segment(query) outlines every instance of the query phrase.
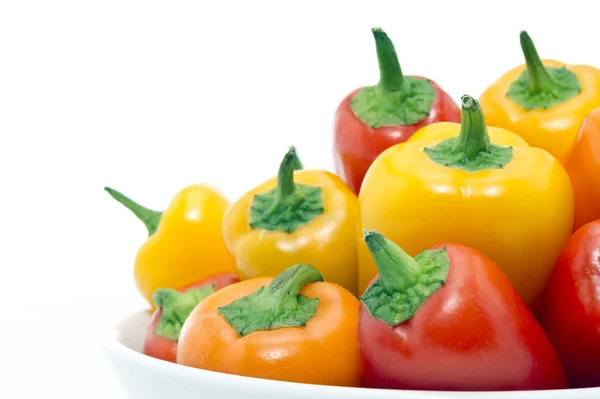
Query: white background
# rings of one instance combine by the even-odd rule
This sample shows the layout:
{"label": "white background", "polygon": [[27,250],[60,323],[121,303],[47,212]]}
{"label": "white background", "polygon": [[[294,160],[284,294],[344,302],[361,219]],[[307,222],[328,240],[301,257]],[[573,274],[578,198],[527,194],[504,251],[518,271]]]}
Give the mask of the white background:
{"label": "white background", "polygon": [[520,29],[527,29],[543,57],[600,66],[597,13],[592,10],[594,2],[473,1],[319,2],[216,2],[212,3],[168,1],[4,1],[0,4],[0,235],[0,398],[123,398],[119,388],[98,347],[98,335],[120,317],[144,305],[133,285],[132,264],[136,252],[147,236],[143,225],[101,190],[107,184],[160,211],[182,187],[195,182],[215,183],[232,199],[273,174],[289,145],[295,144],[306,167],[332,169],[331,144],[332,116],[339,101],[353,88],[378,82],[378,70],[370,27],[382,26],[395,42],[405,74],[422,74],[435,80],[458,100],[464,92],[476,96],[510,67],[522,63],[518,36]]}

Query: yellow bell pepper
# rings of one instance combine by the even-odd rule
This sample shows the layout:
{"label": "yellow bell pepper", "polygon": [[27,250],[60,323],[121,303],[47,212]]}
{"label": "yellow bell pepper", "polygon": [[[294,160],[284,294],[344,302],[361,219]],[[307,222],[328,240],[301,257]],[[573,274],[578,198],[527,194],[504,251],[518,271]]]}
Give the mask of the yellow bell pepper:
{"label": "yellow bell pepper", "polygon": [[356,295],[358,275],[355,230],[356,226],[357,198],[339,177],[326,171],[316,170],[304,170],[294,171],[295,152],[293,148],[285,155],[279,169],[278,176],[259,185],[245,194],[230,206],[223,219],[223,236],[227,247],[235,259],[241,279],[278,275],[290,266],[301,263],[312,264],[321,272],[327,281],[340,285]]}
{"label": "yellow bell pepper", "polygon": [[532,146],[544,149],[565,164],[574,147],[581,123],[592,110],[600,106],[600,69],[585,65],[568,65],[555,60],[541,60],[529,35],[523,31],[520,36],[521,44],[526,63],[510,70],[482,93],[480,101],[488,125],[504,128],[521,136]]}
{"label": "yellow bell pepper", "polygon": [[176,195],[165,212],[153,211],[138,204],[119,192],[108,187],[104,188],[110,195],[134,213],[147,226],[149,237],[139,250],[135,259],[134,272],[135,282],[139,291],[154,310],[155,306],[151,296],[158,288],[169,288],[178,290],[205,279],[217,273],[237,273],[235,263],[226,248],[221,233],[223,216],[229,204],[226,198],[215,189],[207,185],[197,184],[185,188]]}
{"label": "yellow bell pepper", "polygon": [[359,196],[359,216],[358,223],[360,292],[364,291],[378,270],[362,238],[361,229],[376,230],[401,246],[413,256],[432,246],[447,243],[463,244],[479,250],[498,264],[526,302],[530,304],[541,291],[550,275],[554,262],[570,235],[573,222],[573,193],[569,178],[563,166],[546,151],[530,146],[519,136],[501,128],[486,127],[484,117],[478,102],[470,96],[462,96],[462,124],[446,122],[433,124],[421,129],[406,143],[395,145],[381,154],[370,168]]}

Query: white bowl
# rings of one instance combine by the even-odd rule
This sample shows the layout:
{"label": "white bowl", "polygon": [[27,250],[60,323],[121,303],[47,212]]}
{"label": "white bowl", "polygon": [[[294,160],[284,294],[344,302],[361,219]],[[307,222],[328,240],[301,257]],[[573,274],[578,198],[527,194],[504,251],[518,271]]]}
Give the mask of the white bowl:
{"label": "white bowl", "polygon": [[550,399],[554,398],[569,399],[600,399],[600,388],[541,391],[485,392],[455,392],[409,391],[335,387],[283,382],[236,376],[197,369],[164,361],[147,356],[141,353],[148,323],[151,316],[148,311],[139,311],[124,318],[111,330],[103,343],[104,351],[125,393],[131,399],[197,399],[201,398],[220,399],[357,399],[420,399],[471,398],[494,399]]}

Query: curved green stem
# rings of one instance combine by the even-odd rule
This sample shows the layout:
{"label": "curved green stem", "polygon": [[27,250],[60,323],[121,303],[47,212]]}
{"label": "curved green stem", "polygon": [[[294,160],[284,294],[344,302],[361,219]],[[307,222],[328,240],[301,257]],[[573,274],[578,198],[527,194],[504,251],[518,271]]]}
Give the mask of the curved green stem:
{"label": "curved green stem", "polygon": [[468,160],[472,160],[476,159],[480,152],[490,153],[490,145],[491,145],[484,117],[483,111],[477,101],[472,97],[464,94],[461,98],[462,105],[461,126],[459,137],[453,149],[455,153],[464,153]]}
{"label": "curved green stem", "polygon": [[546,92],[552,91],[555,85],[550,75],[544,66],[532,40],[526,31],[521,31],[520,36],[520,43],[525,58],[528,74],[527,78],[529,90],[533,93]]}
{"label": "curved green stem", "polygon": [[294,167],[296,158],[295,149],[292,147],[285,155],[280,165],[277,177],[277,190],[278,202],[283,202],[295,192],[296,186],[294,182]]}
{"label": "curved green stem", "polygon": [[386,291],[390,294],[397,292],[404,292],[408,287],[412,287],[417,283],[419,276],[423,273],[423,269],[416,260],[405,252],[397,245],[380,234],[372,230],[364,230],[363,233],[366,244],[377,266],[379,273],[379,280]]}
{"label": "curved green stem", "polygon": [[380,77],[379,86],[382,91],[392,92],[401,91],[404,86],[404,78],[393,43],[385,32],[380,28],[373,28],[372,31],[375,41],[380,73]]}
{"label": "curved green stem", "polygon": [[148,231],[149,236],[153,235],[156,231],[162,216],[162,212],[155,211],[147,208],[137,203],[118,191],[108,187],[104,187],[104,190],[109,193],[112,197],[128,209],[144,223]]}
{"label": "curved green stem", "polygon": [[308,283],[323,281],[323,277],[319,271],[311,265],[303,264],[299,264],[286,269],[275,278],[264,291],[262,297],[264,306],[274,312],[278,313],[284,308],[289,305],[295,306],[298,294]]}
{"label": "curved green stem", "polygon": [[267,287],[262,287],[248,296],[240,298],[228,305],[219,308],[218,311],[237,332],[242,337],[255,331],[275,329],[275,328],[304,326],[316,313],[319,302],[319,298],[311,298],[298,294],[308,283],[324,281],[323,276],[315,267],[307,264],[299,264],[282,271]]}

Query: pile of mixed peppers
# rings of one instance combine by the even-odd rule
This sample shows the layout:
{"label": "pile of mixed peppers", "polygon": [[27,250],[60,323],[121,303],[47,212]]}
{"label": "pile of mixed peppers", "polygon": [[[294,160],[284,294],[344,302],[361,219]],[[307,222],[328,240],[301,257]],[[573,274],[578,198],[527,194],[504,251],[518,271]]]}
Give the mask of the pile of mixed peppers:
{"label": "pile of mixed peppers", "polygon": [[232,204],[210,185],[192,185],[179,192],[164,212],[149,210],[109,187],[105,189],[146,224],[149,236],[135,258],[135,282],[153,310],[143,353],[156,358],[206,370],[267,379],[338,386],[400,389],[473,391],[553,389],[600,386],[600,69],[541,59],[526,31],[519,35],[525,63],[502,76],[477,99],[464,94],[459,105],[433,81],[424,77],[403,75],[393,43],[382,29],[374,28],[374,36],[380,72],[379,83],[352,91],[340,104],[335,115],[334,141],[336,172],[304,169],[293,147],[284,155],[276,176],[252,189]]}

